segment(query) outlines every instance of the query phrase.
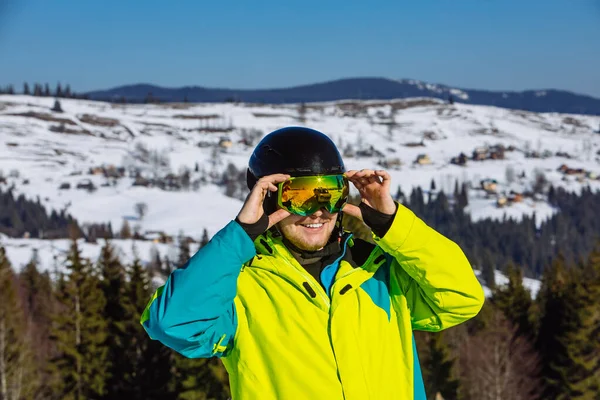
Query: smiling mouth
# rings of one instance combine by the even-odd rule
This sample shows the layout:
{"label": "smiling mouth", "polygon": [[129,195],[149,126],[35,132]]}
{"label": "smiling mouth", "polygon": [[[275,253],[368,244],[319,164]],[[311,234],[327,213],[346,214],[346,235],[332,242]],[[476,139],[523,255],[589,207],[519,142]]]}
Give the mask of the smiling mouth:
{"label": "smiling mouth", "polygon": [[300,225],[306,228],[313,229],[318,229],[325,225],[323,224],[325,223],[313,223],[309,224],[302,224]]}

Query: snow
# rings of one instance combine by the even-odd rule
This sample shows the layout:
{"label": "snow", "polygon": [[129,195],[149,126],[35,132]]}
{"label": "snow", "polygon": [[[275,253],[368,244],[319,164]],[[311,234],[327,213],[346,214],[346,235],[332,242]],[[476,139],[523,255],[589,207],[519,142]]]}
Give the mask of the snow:
{"label": "snow", "polygon": [[[541,286],[541,282],[540,280],[524,277],[523,280],[523,285],[527,291],[529,291],[534,300],[537,296]],[[495,283],[498,288],[508,285],[508,277],[507,277],[499,271],[495,271],[494,275],[495,279]],[[475,270],[475,273],[479,280],[482,285],[486,299],[492,297],[492,290],[487,286],[485,284],[481,277],[481,270]]]}
{"label": "snow", "polygon": [[[191,173],[192,180],[215,173],[220,175],[229,163],[244,171],[253,147],[239,143],[244,130],[257,129],[264,134],[284,126],[299,125],[298,114],[299,105],[270,105],[219,103],[210,104],[121,105],[92,101],[60,99],[64,113],[52,113],[54,99],[20,95],[0,96],[0,169],[8,182],[0,185],[2,191],[15,184],[15,193],[34,199],[38,197],[46,209],[65,210],[82,223],[110,223],[116,232],[125,220],[142,231],[163,231],[169,235],[186,234],[198,240],[206,228],[210,237],[235,217],[242,205],[242,201],[225,196],[224,188],[211,183],[201,185],[197,191],[165,191],[132,185],[134,178],[127,176],[114,183],[99,175],[88,175],[90,167],[138,165],[146,175],[153,173],[152,165],[132,160],[138,146],[166,154],[170,165],[165,169],[177,174],[184,167],[193,170],[197,162],[201,171]],[[536,170],[543,171],[550,183],[577,192],[586,184],[594,190],[600,189],[600,181],[588,179],[578,182],[573,176],[566,179],[556,170],[561,164],[600,173],[597,151],[600,147],[600,135],[594,132],[600,122],[599,117],[550,113],[540,114],[494,107],[459,104],[449,105],[436,98],[310,103],[307,108],[305,126],[326,132],[342,150],[348,147],[367,149],[372,146],[390,160],[397,158],[404,164],[398,169],[388,168],[392,178],[392,192],[399,184],[407,195],[416,185],[428,190],[431,180],[435,181],[437,189],[452,194],[456,180],[470,185],[468,210],[474,220],[489,218],[518,218],[535,213],[538,224],[556,212],[545,202],[528,199],[504,208],[496,207],[496,196],[486,196],[479,188],[481,179],[496,179],[499,193],[528,190]],[[32,248],[39,248],[46,268],[51,268],[54,253],[67,249],[67,242],[12,239],[0,236],[0,241],[7,247],[11,261],[20,267],[30,259]],[[476,147],[497,144],[516,147],[515,151],[505,153],[505,160],[468,161],[466,166],[451,165],[449,160],[463,152],[469,157]],[[379,168],[380,157],[347,157],[345,161],[347,169]],[[568,152],[573,158],[552,157],[544,159],[524,157],[526,148],[533,151]],[[81,133],[61,133],[59,122],[17,114],[35,113],[66,120],[64,127]],[[84,118],[84,114],[117,121],[115,126],[104,126]],[[87,178],[98,187],[92,194],[74,187]],[[221,138],[232,139],[232,147],[219,150],[217,160],[212,155]],[[506,170],[510,165],[517,176],[523,172],[526,176],[509,184],[506,180]],[[148,212],[141,220],[133,208],[139,201],[148,204]],[[432,161],[431,165],[417,165],[413,163],[419,154],[428,154]],[[140,257],[148,258],[150,242],[138,242]],[[84,244],[84,249],[92,256],[100,250],[98,245]],[[127,255],[131,252],[130,243],[115,241]],[[58,190],[61,183],[71,183],[71,190]],[[233,128],[229,131],[207,132],[209,128]],[[157,245],[161,252],[167,253],[169,245]],[[460,97],[460,91],[450,88],[450,93]],[[406,145],[420,142],[425,146],[411,147]],[[198,147],[199,142],[206,142],[209,147]],[[422,82],[410,81],[413,85],[422,86]],[[421,105],[407,106],[419,100]],[[10,175],[16,169],[18,177]]]}
{"label": "snow", "polygon": [[468,100],[469,98],[469,97],[468,93],[458,89],[450,89],[450,93],[455,96],[463,100]]}

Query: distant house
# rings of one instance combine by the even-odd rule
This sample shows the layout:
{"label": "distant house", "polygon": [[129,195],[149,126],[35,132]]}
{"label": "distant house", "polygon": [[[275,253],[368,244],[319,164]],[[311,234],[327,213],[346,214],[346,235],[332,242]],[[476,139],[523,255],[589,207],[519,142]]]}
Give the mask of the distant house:
{"label": "distant house", "polygon": [[505,149],[503,145],[499,144],[500,145],[495,145],[489,148],[489,158],[494,159],[504,159],[505,157]]}
{"label": "distant house", "polygon": [[517,193],[513,191],[511,191],[508,197],[508,201],[514,203],[522,202],[523,200],[523,196],[521,193]]}
{"label": "distant house", "polygon": [[473,150],[472,157],[473,161],[480,161],[484,160],[488,158],[488,149],[485,147],[478,147]]}
{"label": "distant house", "polygon": [[224,148],[226,149],[231,147],[233,144],[232,140],[227,137],[222,137],[218,143],[219,147]]}
{"label": "distant house", "polygon": [[536,151],[529,151],[531,152],[526,152],[525,155],[526,158],[540,158],[542,157],[540,152]]}
{"label": "distant house", "polygon": [[104,174],[104,170],[103,167],[91,167],[89,170],[89,174],[92,175],[102,175]]}
{"label": "distant house", "polygon": [[125,168],[123,167],[117,167],[113,165],[108,165],[107,167],[103,168],[103,173],[106,178],[120,178],[125,176]]}
{"label": "distant house", "polygon": [[401,159],[396,157],[397,158],[390,158],[378,161],[378,165],[385,169],[389,169],[400,170],[403,163],[402,163]]}
{"label": "distant house", "polygon": [[458,157],[454,157],[451,159],[451,163],[457,165],[461,166],[465,166],[467,162],[467,157],[462,151]]}
{"label": "distant house", "polygon": [[415,161],[416,164],[423,165],[427,165],[432,163],[431,159],[430,158],[427,154],[422,154],[418,155]]}
{"label": "distant house", "polygon": [[507,197],[503,196],[499,196],[496,202],[497,207],[500,208],[504,207],[508,205],[508,201]]}
{"label": "distant house", "polygon": [[152,181],[141,176],[137,176],[134,181],[133,186],[138,186],[149,187],[153,185],[153,183]]}
{"label": "distant house", "polygon": [[490,193],[495,194],[497,190],[497,181],[493,179],[483,179],[485,180],[481,180],[480,185],[481,183],[481,188],[488,193]]}
{"label": "distant house", "polygon": [[94,190],[95,188],[94,184],[88,179],[86,179],[79,182],[76,187],[78,189],[90,190]]}
{"label": "distant house", "polygon": [[385,155],[381,152],[376,149],[372,145],[365,149],[358,150],[355,155],[358,157],[385,157]]}
{"label": "distant house", "polygon": [[157,244],[160,243],[166,244],[173,243],[173,237],[166,234],[165,232],[161,231],[146,231],[143,236],[145,240],[150,240]]}

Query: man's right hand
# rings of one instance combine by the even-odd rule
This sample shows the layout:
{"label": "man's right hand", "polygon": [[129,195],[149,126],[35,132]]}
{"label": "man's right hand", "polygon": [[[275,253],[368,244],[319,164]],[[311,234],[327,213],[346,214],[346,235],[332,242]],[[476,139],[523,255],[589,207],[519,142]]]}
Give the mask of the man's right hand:
{"label": "man's right hand", "polygon": [[[259,221],[264,213],[263,207],[263,203],[268,192],[277,192],[277,184],[290,178],[290,175],[280,174],[274,174],[260,178],[257,182],[247,197],[243,206],[237,217],[240,222],[247,224],[253,224]],[[285,218],[291,215],[287,210],[280,209],[268,216],[269,222],[268,229]]]}

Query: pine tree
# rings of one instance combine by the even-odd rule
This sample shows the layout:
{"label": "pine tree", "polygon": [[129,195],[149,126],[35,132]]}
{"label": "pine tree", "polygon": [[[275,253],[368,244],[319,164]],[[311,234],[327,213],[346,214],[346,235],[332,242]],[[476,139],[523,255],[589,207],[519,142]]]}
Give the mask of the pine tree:
{"label": "pine tree", "polygon": [[42,96],[43,92],[42,91],[42,86],[40,84],[36,83],[34,86],[33,96]]}
{"label": "pine tree", "polygon": [[150,249],[149,262],[147,266],[147,269],[151,276],[161,272],[163,263],[159,252],[156,246],[153,244]]}
{"label": "pine tree", "polygon": [[26,335],[26,325],[20,302],[17,294],[16,279],[5,251],[4,247],[0,247],[0,399],[7,400],[16,400],[29,397],[36,390],[35,383],[31,368],[31,351]]}
{"label": "pine tree", "polygon": [[581,281],[582,311],[587,317],[585,327],[580,337],[584,339],[574,356],[578,359],[578,367],[575,380],[573,387],[575,395],[574,399],[582,399],[593,398],[594,394],[598,395],[595,399],[600,399],[600,242],[596,247],[589,257],[583,268]]}
{"label": "pine tree", "polygon": [[30,91],[29,86],[27,82],[25,82],[23,88],[23,94],[26,95],[30,95]]}
{"label": "pine tree", "polygon": [[483,252],[482,267],[481,265],[482,271],[482,276],[487,286],[491,289],[495,288],[496,284],[495,279],[495,273],[496,265],[492,254],[490,250],[486,248]]}
{"label": "pine tree", "polygon": [[210,239],[209,240],[208,232],[206,228],[204,228],[203,231],[202,237],[200,243],[200,247],[203,247],[208,244]]}
{"label": "pine tree", "polygon": [[107,349],[107,374],[106,389],[104,393],[104,399],[122,398],[126,390],[122,377],[124,373],[123,368],[128,361],[126,351],[126,335],[125,328],[128,317],[127,313],[126,282],[125,269],[121,264],[110,241],[106,241],[101,250],[98,266],[102,280],[100,285],[105,301],[103,312],[103,318],[106,324],[106,339],[104,345]]}
{"label": "pine tree", "polygon": [[65,267],[69,275],[60,274],[58,283],[57,296],[59,308],[53,319],[54,323],[52,334],[52,338],[57,348],[58,355],[52,361],[53,367],[57,375],[56,386],[53,392],[63,399],[72,399],[101,398],[105,392],[107,350],[105,346],[106,336],[106,323],[103,318],[103,312],[106,303],[100,286],[100,282],[89,262],[81,257],[76,238],[73,238]]}
{"label": "pine tree", "polygon": [[220,360],[215,358],[205,359],[192,359],[184,357],[176,353],[174,362],[175,368],[175,373],[173,376],[173,388],[177,395],[178,400],[212,399],[219,400],[225,400],[230,398],[230,393],[227,374]]}
{"label": "pine tree", "polygon": [[123,368],[124,372],[122,377],[124,390],[123,398],[138,400],[155,399],[175,399],[177,395],[174,391],[173,366],[175,352],[157,341],[150,338],[139,322],[143,311],[151,297],[153,292],[148,274],[142,267],[139,259],[136,254],[133,264],[128,269],[128,282],[126,291],[127,305],[127,317],[125,327],[127,341],[126,346],[127,361]]}
{"label": "pine tree", "polygon": [[461,191],[459,197],[458,196],[457,206],[461,209],[463,209],[468,206],[468,188],[467,186],[464,182],[461,187]]}
{"label": "pine tree", "polygon": [[48,97],[49,97],[51,93],[50,94],[50,89],[48,84],[46,83],[44,87],[44,89],[43,96]]}
{"label": "pine tree", "polygon": [[24,302],[24,307],[28,316],[28,329],[33,351],[32,367],[36,372],[36,381],[39,385],[38,392],[35,397],[49,398],[51,389],[49,386],[51,377],[49,375],[46,367],[52,355],[52,345],[48,336],[49,336],[54,299],[51,279],[48,272],[42,273],[37,268],[39,262],[36,250],[34,251],[31,260],[23,269],[20,274],[19,279],[23,290]]}
{"label": "pine tree", "polygon": [[542,313],[537,342],[537,346],[542,358],[544,385],[544,398],[561,400],[565,399],[592,399],[589,388],[596,386],[598,364],[593,357],[593,353],[598,354],[589,337],[598,327],[593,325],[598,311],[586,296],[581,270],[574,268],[566,269],[564,259],[558,258],[545,273],[540,296]]}
{"label": "pine tree", "polygon": [[124,220],[120,231],[120,238],[124,239],[128,239],[131,238],[131,229],[127,220]]}
{"label": "pine tree", "polygon": [[523,286],[523,274],[522,269],[511,263],[507,266],[508,285],[505,287],[498,287],[494,292],[493,299],[493,303],[501,310],[511,323],[517,327],[517,334],[523,336],[528,340],[533,340],[535,336],[535,329],[531,314],[533,303],[530,292]]}
{"label": "pine tree", "polygon": [[60,83],[58,83],[56,88],[55,95],[57,98],[63,97],[63,93],[62,88]]}
{"label": "pine tree", "polygon": [[178,236],[178,252],[177,267],[180,268],[186,264],[190,258],[190,249],[189,244],[184,236],[182,231]]}
{"label": "pine tree", "polygon": [[444,339],[444,332],[438,332],[440,333],[428,334],[428,355],[426,360],[423,364],[424,383],[430,395],[435,396],[438,392],[446,400],[456,400],[458,396],[459,381],[453,377],[453,369],[454,361],[451,357],[449,348]]}

